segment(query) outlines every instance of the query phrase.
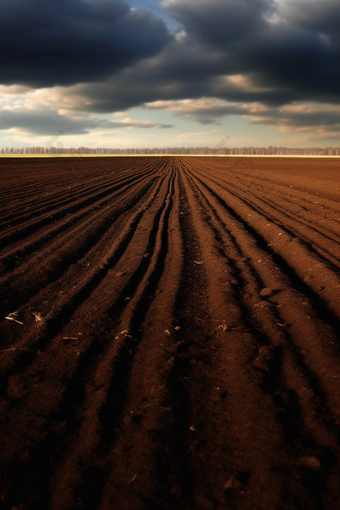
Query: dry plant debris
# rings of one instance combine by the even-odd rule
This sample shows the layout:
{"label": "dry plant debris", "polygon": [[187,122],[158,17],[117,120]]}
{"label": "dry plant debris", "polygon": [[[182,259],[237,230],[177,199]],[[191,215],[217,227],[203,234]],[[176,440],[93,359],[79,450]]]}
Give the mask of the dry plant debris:
{"label": "dry plant debris", "polygon": [[18,321],[15,317],[17,316],[18,312],[11,312],[13,313],[9,313],[8,316],[5,317],[5,319],[14,321],[19,324],[23,325],[23,322]]}
{"label": "dry plant debris", "polygon": [[226,331],[228,328],[226,324],[220,324],[219,326],[209,333],[209,337],[210,336],[214,333],[217,332],[217,337],[221,331]]}
{"label": "dry plant debris", "polygon": [[44,318],[42,317],[40,312],[37,313],[33,312],[32,314],[34,315],[36,323],[37,322],[43,322],[44,320]]}

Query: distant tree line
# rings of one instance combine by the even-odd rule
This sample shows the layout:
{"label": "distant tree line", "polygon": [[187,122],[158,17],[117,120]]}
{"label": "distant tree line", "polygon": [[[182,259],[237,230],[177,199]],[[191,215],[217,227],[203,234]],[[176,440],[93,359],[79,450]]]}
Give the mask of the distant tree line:
{"label": "distant tree line", "polygon": [[229,155],[301,155],[340,156],[340,148],[326,147],[328,148],[319,148],[315,147],[309,148],[296,148],[269,146],[270,147],[224,147],[220,148],[200,147],[190,147],[192,148],[180,147],[152,148],[128,148],[124,149],[118,148],[89,148],[85,147],[73,148],[67,148],[53,147],[49,148],[35,146],[37,147],[15,148],[2,148],[0,154],[42,154],[57,155],[62,154],[79,155],[96,154],[100,155],[105,154],[119,154],[123,155],[130,154],[170,154]]}

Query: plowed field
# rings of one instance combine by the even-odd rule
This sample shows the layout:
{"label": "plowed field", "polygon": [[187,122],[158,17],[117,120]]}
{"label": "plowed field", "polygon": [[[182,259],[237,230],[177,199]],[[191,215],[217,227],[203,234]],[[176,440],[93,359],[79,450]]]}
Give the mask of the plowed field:
{"label": "plowed field", "polygon": [[0,322],[0,508],[5,510],[66,509],[131,510],[234,509],[241,510],[322,509],[333,510],[340,507],[340,163],[337,159],[128,157],[124,158],[80,158],[2,159],[0,169],[0,295],[2,304]]}

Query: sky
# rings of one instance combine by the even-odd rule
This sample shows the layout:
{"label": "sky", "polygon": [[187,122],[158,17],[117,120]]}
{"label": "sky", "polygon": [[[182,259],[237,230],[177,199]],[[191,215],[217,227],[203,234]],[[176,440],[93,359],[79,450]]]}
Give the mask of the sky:
{"label": "sky", "polygon": [[0,148],[45,146],[57,132],[64,147],[213,147],[227,137],[229,147],[255,146],[319,147],[340,146],[340,0],[23,0],[1,0],[0,44],[3,51],[0,60]]}

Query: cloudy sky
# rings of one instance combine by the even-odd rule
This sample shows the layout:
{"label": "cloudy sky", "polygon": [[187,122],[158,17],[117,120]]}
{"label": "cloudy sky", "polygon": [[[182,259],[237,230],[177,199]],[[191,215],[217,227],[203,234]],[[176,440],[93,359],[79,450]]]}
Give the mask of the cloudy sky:
{"label": "cloudy sky", "polygon": [[213,146],[226,136],[230,137],[229,146],[268,146],[313,147],[340,146],[340,0],[20,0],[2,0],[0,18],[0,147],[45,146],[55,133],[62,131],[61,141],[65,147],[138,147]]}

